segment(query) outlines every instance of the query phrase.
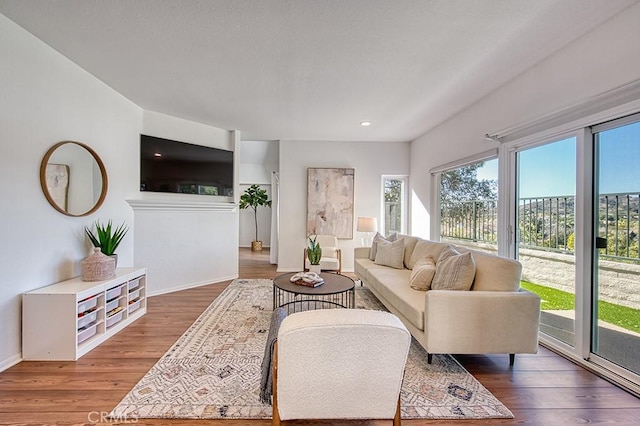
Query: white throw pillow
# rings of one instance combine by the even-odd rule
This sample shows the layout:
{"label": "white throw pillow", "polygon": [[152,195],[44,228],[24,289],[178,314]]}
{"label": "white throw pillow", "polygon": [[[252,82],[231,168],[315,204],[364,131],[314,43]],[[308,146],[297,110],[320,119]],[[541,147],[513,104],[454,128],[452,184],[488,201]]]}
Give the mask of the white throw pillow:
{"label": "white throw pillow", "polygon": [[426,256],[416,262],[412,271],[410,278],[410,284],[411,288],[422,291],[426,291],[429,290],[436,271],[436,263],[431,256]]}
{"label": "white throw pillow", "polygon": [[436,263],[436,271],[431,286],[431,290],[470,290],[475,276],[476,265],[471,253],[457,254],[453,254],[446,247]]}
{"label": "white throw pillow", "polygon": [[377,252],[377,247],[379,242],[390,242],[397,241],[398,237],[397,233],[392,233],[389,237],[385,238],[378,232],[377,232],[373,239],[371,249],[370,247],[369,259],[375,261],[376,256]]}
{"label": "white throw pillow", "polygon": [[[406,266],[410,269],[413,269],[417,261],[423,258],[428,255],[432,257],[434,261],[438,259],[443,249],[447,247],[451,247],[449,244],[427,240],[419,240],[416,244],[413,251],[408,265]],[[405,255],[407,251],[405,248]]]}
{"label": "white throw pillow", "polygon": [[404,255],[404,243],[403,238],[392,242],[382,241],[378,243],[376,255],[374,262],[376,264],[384,266],[389,266],[398,269],[403,269],[404,265],[403,261]]}

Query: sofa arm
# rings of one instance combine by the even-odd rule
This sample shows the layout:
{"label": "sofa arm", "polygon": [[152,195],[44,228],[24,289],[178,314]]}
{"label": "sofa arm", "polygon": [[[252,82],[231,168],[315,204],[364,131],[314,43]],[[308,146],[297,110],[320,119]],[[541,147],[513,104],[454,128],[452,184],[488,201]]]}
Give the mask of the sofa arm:
{"label": "sofa arm", "polygon": [[354,258],[369,258],[370,248],[368,247],[358,247],[354,248]]}
{"label": "sofa arm", "polygon": [[425,328],[426,350],[431,353],[536,353],[538,346],[538,336],[540,312],[540,297],[525,290],[510,292],[486,291],[457,291],[431,290],[425,294]]}

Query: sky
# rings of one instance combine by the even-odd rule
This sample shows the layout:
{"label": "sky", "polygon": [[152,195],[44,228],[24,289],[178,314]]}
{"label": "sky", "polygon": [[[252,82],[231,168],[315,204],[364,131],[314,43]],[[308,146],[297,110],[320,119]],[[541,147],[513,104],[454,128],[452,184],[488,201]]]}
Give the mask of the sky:
{"label": "sky", "polygon": [[[520,152],[518,159],[520,167],[520,198],[575,195],[575,177],[576,141],[574,137]],[[599,136],[599,165],[600,169],[599,184],[601,194],[632,192],[640,192],[640,122],[601,132]],[[487,161],[478,171],[478,179],[498,179],[498,160]]]}

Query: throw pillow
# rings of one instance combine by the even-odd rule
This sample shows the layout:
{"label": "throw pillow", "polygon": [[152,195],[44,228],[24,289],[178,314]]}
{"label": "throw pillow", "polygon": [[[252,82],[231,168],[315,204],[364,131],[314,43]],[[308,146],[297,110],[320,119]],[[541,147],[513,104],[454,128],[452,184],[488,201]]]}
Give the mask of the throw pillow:
{"label": "throw pillow", "polygon": [[441,254],[436,265],[436,271],[431,286],[431,290],[470,290],[475,276],[476,264],[470,252],[462,254],[450,254],[444,257]]}
{"label": "throw pillow", "polygon": [[429,290],[436,271],[436,264],[434,260],[431,256],[426,256],[416,262],[412,271],[410,278],[410,284],[411,288],[422,291],[426,291]]}
{"label": "throw pillow", "polygon": [[[416,262],[421,259],[428,255],[432,257],[434,261],[438,259],[441,253],[444,248],[451,245],[445,243],[426,240],[421,239],[417,242],[410,258],[409,265],[408,263],[407,267],[412,270]],[[405,248],[405,256],[407,251]]]}
{"label": "throw pillow", "polygon": [[406,235],[401,234],[397,234],[398,239],[403,238],[405,243],[404,246],[405,247],[404,260],[405,268],[412,269],[412,267],[409,267],[409,263],[419,238],[417,237]]}
{"label": "throw pillow", "polygon": [[375,259],[377,252],[377,246],[379,242],[391,242],[395,241],[399,238],[398,237],[397,233],[392,234],[388,237],[386,238],[382,236],[379,232],[377,232],[373,239],[372,245],[370,249],[369,258],[371,260],[375,261]]}
{"label": "throw pillow", "polygon": [[457,249],[450,245],[447,245],[441,252],[437,259],[436,264],[437,264],[442,261],[443,261],[452,256],[459,255],[460,253]]}
{"label": "throw pillow", "polygon": [[403,261],[404,255],[404,241],[402,239],[391,242],[386,241],[378,243],[377,251],[374,263],[379,265],[392,267],[398,269],[403,269],[404,265]]}

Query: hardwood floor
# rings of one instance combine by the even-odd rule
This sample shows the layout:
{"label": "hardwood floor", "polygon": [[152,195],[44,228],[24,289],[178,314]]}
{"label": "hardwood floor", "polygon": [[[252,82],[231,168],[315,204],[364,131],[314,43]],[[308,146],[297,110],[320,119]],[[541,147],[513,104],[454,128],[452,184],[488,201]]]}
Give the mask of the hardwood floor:
{"label": "hardwood floor", "polygon": [[[145,316],[76,362],[22,362],[0,374],[0,424],[57,424],[61,425],[125,423],[102,419],[155,363],[210,303],[230,282],[224,282],[150,298]],[[515,414],[515,419],[478,421],[428,421],[404,420],[403,424],[412,425],[435,424],[514,424],[561,425],[606,423],[613,424],[640,424],[640,399],[616,387],[544,348],[537,355],[517,355],[514,367],[508,367],[508,356],[460,356],[456,359]],[[271,278],[277,275],[274,267],[268,263],[268,251],[254,253],[247,249],[240,249],[240,278]],[[248,421],[244,420],[193,421],[141,419],[134,423],[142,425],[200,425],[204,424],[229,426],[246,425],[252,426],[269,425],[271,420]],[[369,421],[344,422],[349,425],[383,425],[391,422]],[[314,422],[313,424],[338,424],[333,422]],[[299,422],[291,424],[310,424]]]}

